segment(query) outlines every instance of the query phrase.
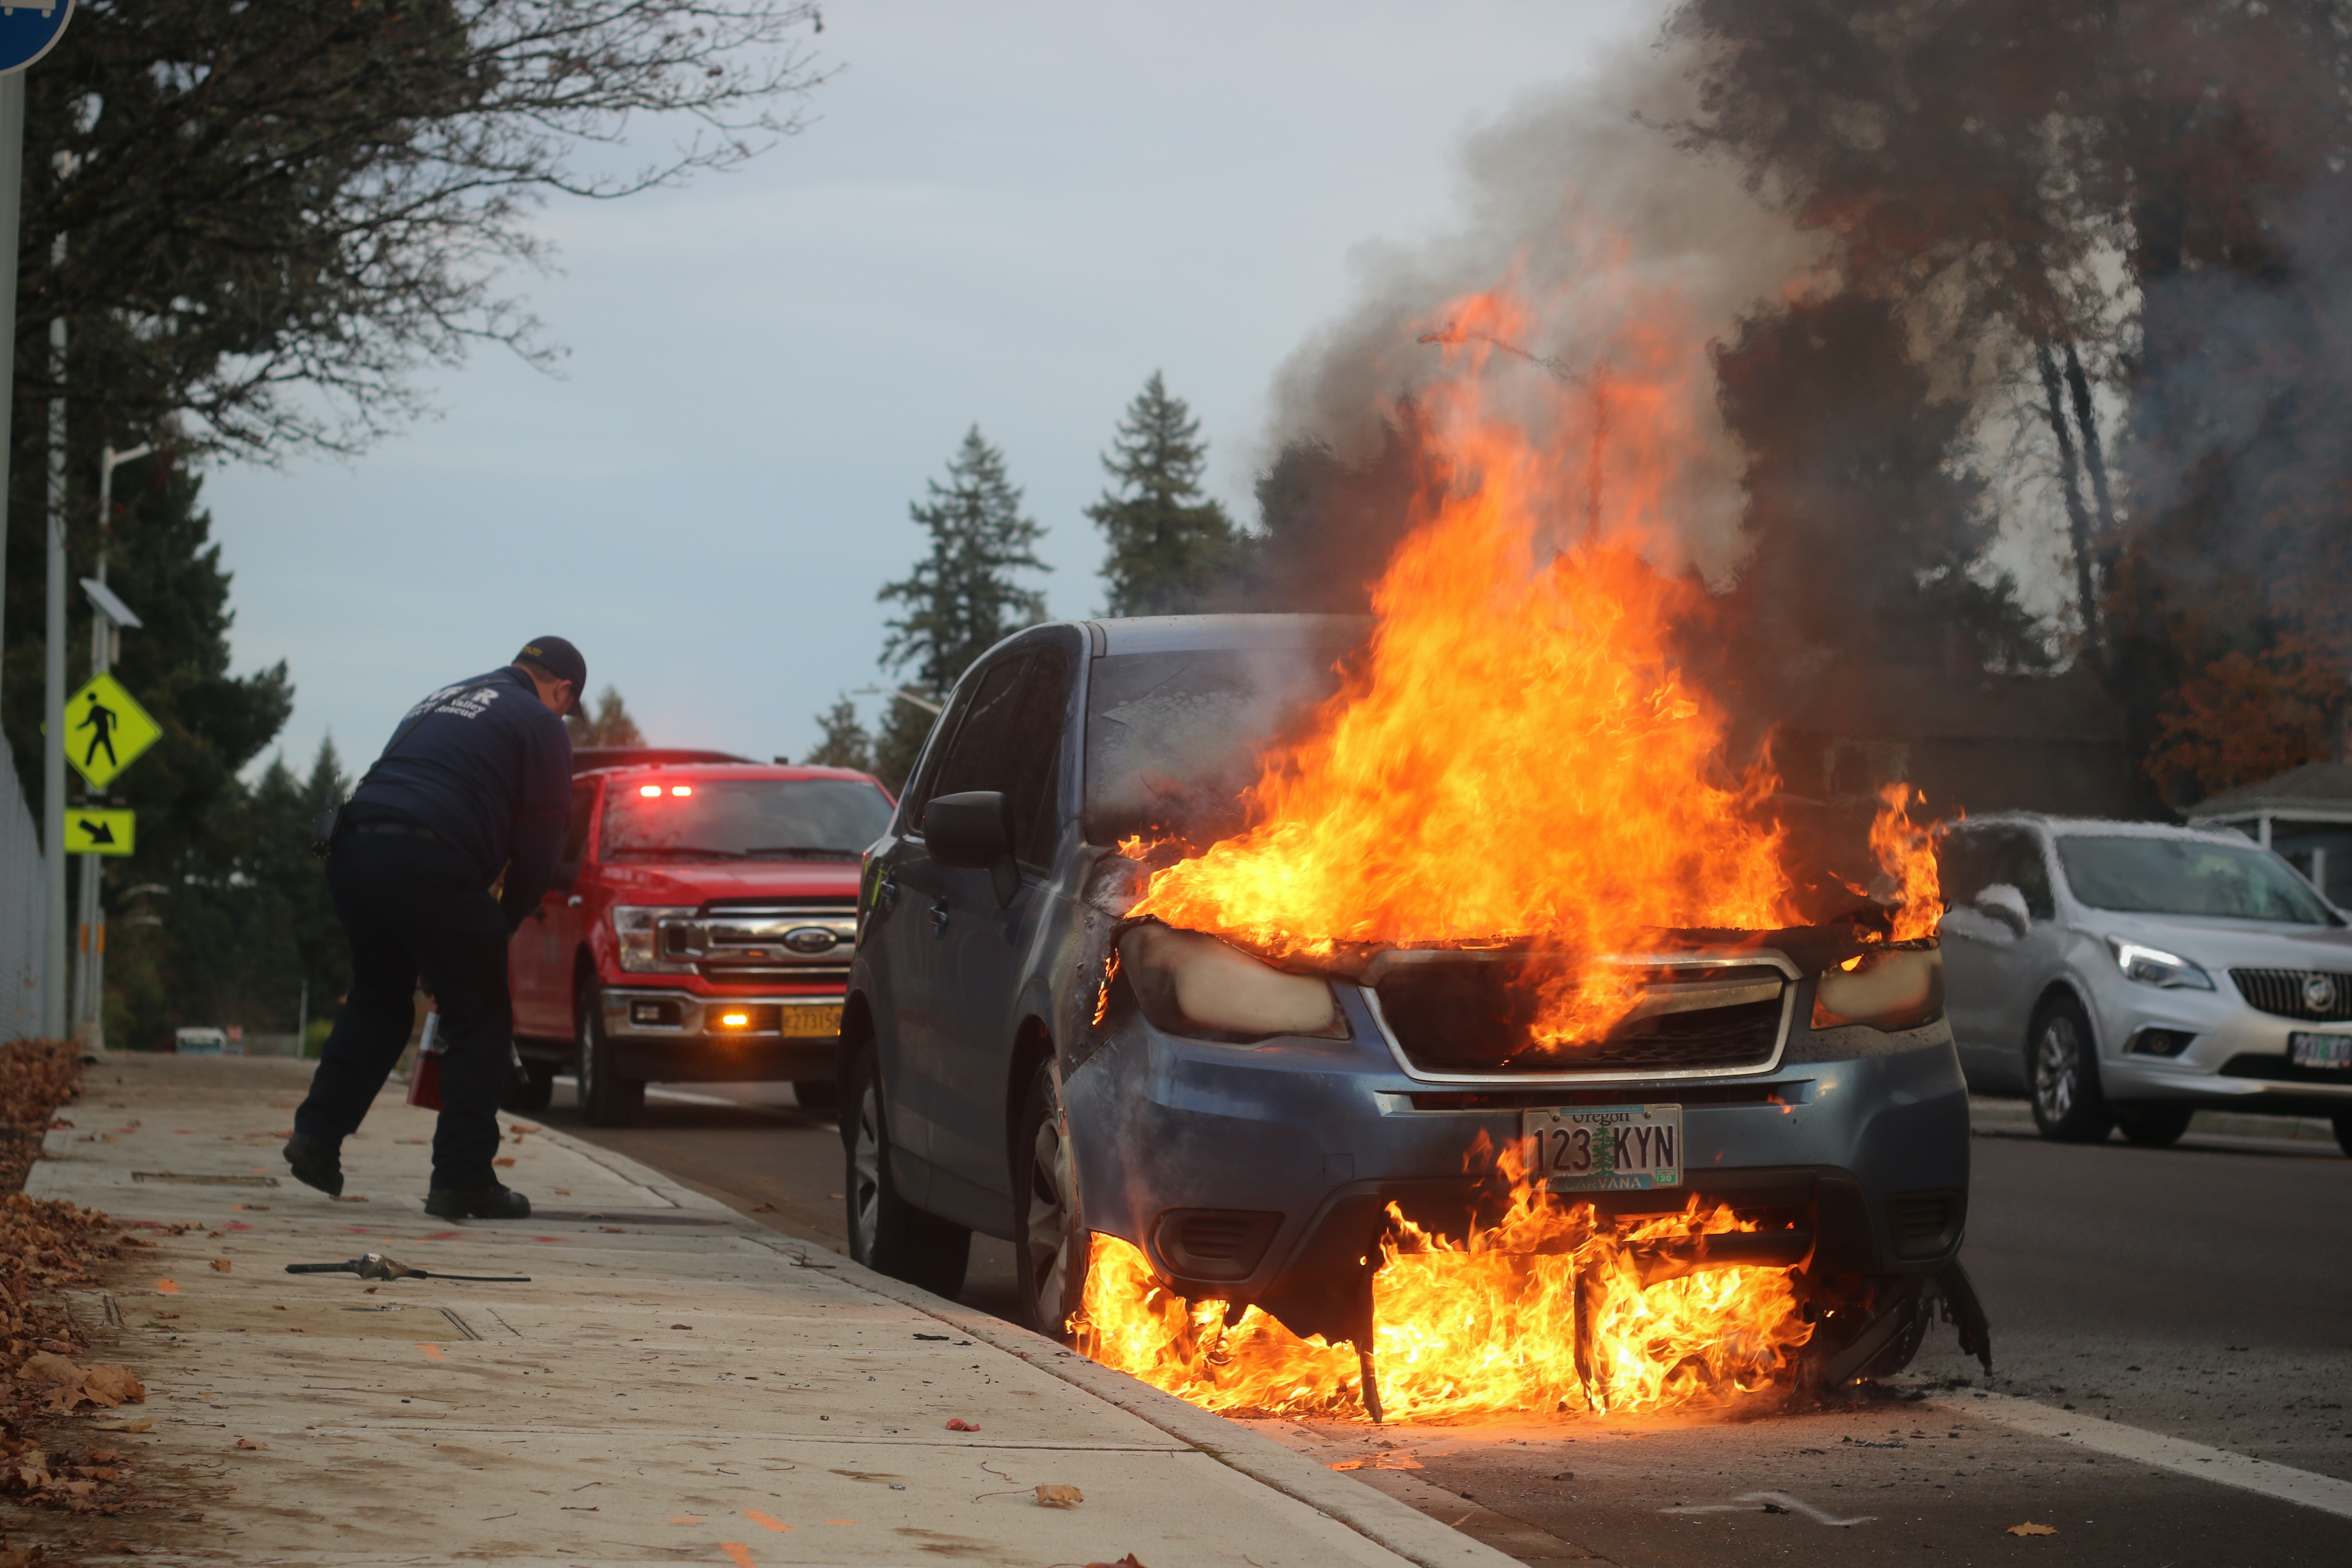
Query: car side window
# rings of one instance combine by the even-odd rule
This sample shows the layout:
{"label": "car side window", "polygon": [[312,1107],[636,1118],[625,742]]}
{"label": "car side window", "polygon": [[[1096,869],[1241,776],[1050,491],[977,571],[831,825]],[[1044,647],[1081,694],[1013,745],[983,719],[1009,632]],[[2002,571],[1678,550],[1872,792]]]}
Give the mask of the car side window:
{"label": "car side window", "polygon": [[598,781],[593,780],[574,782],[571,792],[570,813],[554,879],[556,886],[568,888],[576,877],[583,862],[599,788]]}
{"label": "car side window", "polygon": [[[940,762],[925,782],[922,805],[938,796],[979,790],[1004,790],[1004,744],[1010,733],[1020,681],[1029,661],[1024,655],[1003,659],[982,673],[952,735],[948,738]],[[919,803],[913,822],[919,828]]]}
{"label": "car side window", "polygon": [[1982,875],[1985,859],[1985,845],[1980,831],[1955,830],[1940,835],[1936,845],[1939,885],[1944,904],[1948,910],[1969,906],[1979,892],[1993,879]]}
{"label": "car side window", "polygon": [[1006,741],[1002,771],[1014,837],[1015,860],[1041,869],[1050,864],[1057,811],[1062,742],[1070,683],[1069,663],[1058,650],[1045,649],[1033,658],[1028,677],[1017,696]]}
{"label": "car side window", "polygon": [[2028,829],[2002,828],[1988,833],[1988,873],[1985,883],[2005,882],[2017,888],[2024,898],[2030,915],[2036,921],[2048,921],[2055,916],[2054,897],[2046,860],[2037,837]]}

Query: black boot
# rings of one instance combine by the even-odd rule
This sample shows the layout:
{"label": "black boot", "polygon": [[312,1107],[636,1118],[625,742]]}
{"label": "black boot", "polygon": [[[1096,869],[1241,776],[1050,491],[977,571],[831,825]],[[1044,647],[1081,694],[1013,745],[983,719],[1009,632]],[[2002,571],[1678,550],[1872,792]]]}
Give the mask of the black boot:
{"label": "black boot", "polygon": [[343,1176],[340,1167],[339,1143],[297,1132],[284,1145],[283,1154],[297,1180],[331,1195],[340,1195],[343,1189]]}
{"label": "black boot", "polygon": [[495,1182],[479,1189],[431,1188],[424,1205],[425,1214],[447,1219],[482,1218],[487,1219],[528,1219],[531,1211],[529,1198]]}

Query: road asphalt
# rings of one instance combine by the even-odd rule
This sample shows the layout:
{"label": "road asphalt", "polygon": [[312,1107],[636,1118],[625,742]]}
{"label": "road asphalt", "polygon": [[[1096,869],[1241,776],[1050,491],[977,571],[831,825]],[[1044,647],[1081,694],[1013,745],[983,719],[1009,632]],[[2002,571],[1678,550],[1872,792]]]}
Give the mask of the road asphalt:
{"label": "road asphalt", "polygon": [[[446,1222],[422,1214],[433,1116],[385,1095],[343,1152],[348,1186],[341,1202],[292,1182],[278,1155],[308,1063],[123,1056],[99,1062],[45,1142],[26,1190],[102,1209],[150,1246],[69,1300],[100,1360],[129,1363],[151,1390],[145,1404],[70,1419],[56,1444],[119,1446],[146,1511],[106,1519],[9,1510],[10,1539],[86,1561],[343,1565],[787,1563],[892,1568],[937,1561],[1029,1568],[1135,1560],[1152,1568],[1477,1567],[1507,1558],[1292,1449],[1094,1365],[1051,1342],[859,1268],[820,1247],[761,1226],[675,1180],[528,1119],[505,1118],[507,1176],[538,1205],[524,1222]],[[482,1282],[285,1272],[374,1251],[436,1273],[524,1278]]]}
{"label": "road asphalt", "polygon": [[[2320,1124],[2202,1116],[2179,1147],[2060,1146],[2036,1139],[2020,1104],[1979,1101],[1968,1261],[1995,1325],[1996,1375],[1988,1380],[1940,1329],[1903,1378],[1828,1409],[1711,1421],[1566,1420],[1376,1428],[1359,1423],[1249,1422],[1261,1434],[1402,1501],[1523,1562],[1596,1559],[1635,1566],[1747,1564],[1787,1555],[1828,1564],[1905,1559],[1927,1563],[2339,1565],[2352,1561],[2352,1170]],[[843,1238],[841,1144],[831,1120],[798,1110],[782,1084],[655,1089],[645,1123],[626,1130],[580,1129],[563,1088],[547,1120],[663,1171],[784,1232],[836,1248]],[[977,1312],[1011,1311],[1010,1249],[981,1238],[962,1301]],[[2056,1533],[2010,1534],[2029,1522]]]}

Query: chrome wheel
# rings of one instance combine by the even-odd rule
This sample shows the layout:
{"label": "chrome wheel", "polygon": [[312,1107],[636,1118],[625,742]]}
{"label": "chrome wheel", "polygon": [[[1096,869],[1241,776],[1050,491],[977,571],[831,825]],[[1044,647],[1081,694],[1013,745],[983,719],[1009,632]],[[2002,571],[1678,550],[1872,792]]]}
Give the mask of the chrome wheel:
{"label": "chrome wheel", "polygon": [[2082,1068],[2082,1042],[2074,1019],[2063,1013],[2054,1013],[2045,1020],[2037,1043],[2033,1083],[2036,1105],[2047,1123],[2063,1122],[2071,1116],[2080,1092]]}
{"label": "chrome wheel", "polygon": [[589,1009],[597,1001],[593,992],[583,985],[575,997],[575,1037],[577,1062],[575,1079],[577,1102],[583,1109],[591,1104],[596,1094],[598,1068],[594,1032]]}
{"label": "chrome wheel", "polygon": [[882,1199],[877,1091],[869,1078],[860,1096],[849,1156],[849,1214],[853,1258],[871,1264]]}
{"label": "chrome wheel", "polygon": [[1033,1140],[1024,1240],[1027,1250],[1032,1298],[1028,1304],[1033,1321],[1043,1331],[1061,1333],[1068,1280],[1072,1221],[1068,1152],[1061,1132],[1058,1104],[1050,1106],[1052,1113],[1039,1121]]}

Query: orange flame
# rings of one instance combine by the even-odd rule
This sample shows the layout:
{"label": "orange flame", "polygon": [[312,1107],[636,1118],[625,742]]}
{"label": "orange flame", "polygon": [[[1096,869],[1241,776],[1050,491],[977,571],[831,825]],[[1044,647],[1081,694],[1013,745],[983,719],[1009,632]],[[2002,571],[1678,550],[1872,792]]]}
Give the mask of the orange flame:
{"label": "orange flame", "polygon": [[[1790,1361],[1812,1332],[1786,1269],[1728,1268],[1658,1279],[1660,1244],[1756,1228],[1721,1206],[1612,1228],[1586,1203],[1568,1204],[1518,1184],[1506,1218],[1459,1245],[1426,1232],[1396,1211],[1372,1288],[1377,1401],[1388,1419],[1429,1419],[1510,1411],[1599,1410],[1620,1414],[1674,1408],[1719,1408],[1788,1382]],[[1118,1238],[1097,1237],[1080,1310],[1069,1324],[1087,1355],[1209,1409],[1360,1417],[1365,1410],[1362,1359],[1354,1348],[1298,1338],[1254,1305],[1227,1328],[1224,1301],[1180,1300],[1158,1284],[1142,1252]],[[1585,1361],[1580,1367],[1575,1326],[1580,1312],[1588,1322]]]}
{"label": "orange flame", "polygon": [[1892,887],[1894,912],[1892,939],[1899,942],[1935,936],[1941,910],[1940,884],[1930,830],[1911,821],[1908,808],[1915,799],[1925,800],[1904,783],[1892,783],[1881,789],[1882,808],[1872,825],[1870,846]]}

